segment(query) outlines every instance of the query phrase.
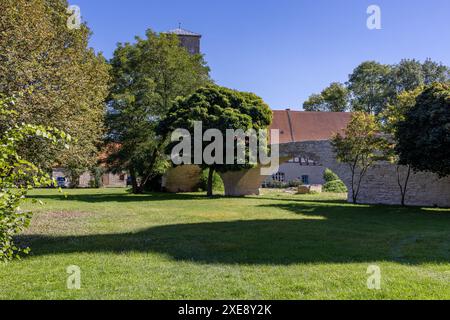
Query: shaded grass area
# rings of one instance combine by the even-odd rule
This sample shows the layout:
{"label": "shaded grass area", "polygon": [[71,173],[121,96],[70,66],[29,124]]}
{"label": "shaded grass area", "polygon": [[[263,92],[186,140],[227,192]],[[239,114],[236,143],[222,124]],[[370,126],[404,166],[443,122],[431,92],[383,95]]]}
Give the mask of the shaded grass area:
{"label": "shaded grass area", "polygon": [[[23,260],[0,266],[0,298],[8,299],[27,298],[196,299],[380,299],[450,298],[450,210],[440,209],[353,205],[344,202],[345,196],[332,194],[308,195],[269,194],[259,197],[207,199],[200,194],[165,194],[131,195],[124,190],[69,190],[66,197],[51,190],[34,190],[32,197],[46,202],[45,207],[38,207],[31,228],[17,240],[32,247],[32,254]],[[66,290],[66,267],[77,264],[82,270],[82,289],[78,291]],[[380,265],[382,272],[382,291],[367,290],[367,267],[372,264]]]}

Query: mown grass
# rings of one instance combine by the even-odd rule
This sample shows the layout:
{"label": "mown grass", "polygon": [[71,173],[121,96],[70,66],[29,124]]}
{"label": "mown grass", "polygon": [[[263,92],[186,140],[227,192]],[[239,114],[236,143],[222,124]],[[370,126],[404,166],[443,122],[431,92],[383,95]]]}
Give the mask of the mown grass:
{"label": "mown grass", "polygon": [[[69,190],[66,197],[53,190],[36,190],[31,197],[46,202],[43,207],[27,202],[25,208],[34,208],[36,212],[30,229],[18,238],[20,242],[31,246],[32,254],[22,260],[0,266],[0,299],[450,299],[450,209],[407,208],[380,206],[352,205],[345,202],[342,195],[310,195],[302,196],[279,193],[257,197],[208,199],[199,194],[152,194],[139,196],[127,194],[125,190],[106,189],[102,190]],[[370,264],[381,267],[382,290],[368,290],[366,270]],[[81,290],[70,290],[66,288],[67,268],[70,264],[81,267]]]}

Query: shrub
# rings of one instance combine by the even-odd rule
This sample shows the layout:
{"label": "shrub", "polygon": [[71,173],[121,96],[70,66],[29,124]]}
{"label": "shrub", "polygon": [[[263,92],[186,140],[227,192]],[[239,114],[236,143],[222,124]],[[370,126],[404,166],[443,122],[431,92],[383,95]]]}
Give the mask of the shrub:
{"label": "shrub", "polygon": [[345,184],[340,180],[335,180],[333,181],[328,182],[323,186],[323,190],[324,192],[337,193],[347,193],[348,191],[348,190]]}
{"label": "shrub", "polygon": [[105,171],[102,167],[98,166],[96,166],[90,169],[91,177],[92,177],[90,181],[89,182],[89,187],[92,188],[100,188],[104,185],[103,184],[102,178]]}
{"label": "shrub", "polygon": [[340,180],[338,176],[332,171],[330,169],[326,169],[323,177],[326,183],[338,180]]}
{"label": "shrub", "polygon": [[271,179],[266,181],[265,181],[263,185],[264,188],[275,189],[284,189],[289,187],[289,185],[287,183],[276,180]]}
{"label": "shrub", "polygon": [[288,182],[288,187],[293,188],[295,188],[303,185],[302,181],[298,180],[293,180]]}
{"label": "shrub", "polygon": [[14,105],[12,99],[5,99],[0,96],[0,261],[8,261],[19,257],[20,253],[28,253],[29,248],[20,248],[14,244],[14,236],[18,234],[28,227],[32,216],[31,212],[24,212],[19,209],[20,204],[25,197],[29,189],[33,187],[45,187],[50,185],[55,182],[50,179],[49,175],[34,164],[21,157],[18,151],[21,145],[31,137],[37,137],[43,140],[47,140],[55,144],[71,139],[59,130],[53,129],[47,127],[24,124],[18,125],[7,125],[7,120],[14,119],[18,113],[8,108]]}
{"label": "shrub", "polygon": [[[224,185],[222,179],[218,173],[214,171],[213,184],[213,191],[216,192],[224,192]],[[206,169],[202,171],[198,188],[198,191],[202,191],[207,190],[208,180],[209,169]]]}

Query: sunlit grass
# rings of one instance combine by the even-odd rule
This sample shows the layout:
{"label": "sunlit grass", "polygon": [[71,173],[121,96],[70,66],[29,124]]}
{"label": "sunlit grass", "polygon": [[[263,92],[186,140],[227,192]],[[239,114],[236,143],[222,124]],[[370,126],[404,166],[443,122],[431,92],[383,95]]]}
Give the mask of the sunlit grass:
{"label": "sunlit grass", "polygon": [[[381,299],[450,299],[450,210],[358,205],[346,204],[344,195],[291,195],[283,193],[271,193],[258,197],[209,199],[200,194],[169,194],[131,195],[120,189],[102,189],[98,190],[67,190],[67,197],[52,190],[37,190],[32,193],[33,197],[45,202],[44,207],[28,202],[25,207],[36,211],[31,227],[17,240],[32,247],[32,254],[22,260],[0,266],[0,298],[9,299],[281,299]],[[67,290],[66,285],[66,267],[77,264],[81,269],[82,286],[80,290]],[[382,291],[367,289],[367,267],[373,264],[380,266],[382,273]]]}

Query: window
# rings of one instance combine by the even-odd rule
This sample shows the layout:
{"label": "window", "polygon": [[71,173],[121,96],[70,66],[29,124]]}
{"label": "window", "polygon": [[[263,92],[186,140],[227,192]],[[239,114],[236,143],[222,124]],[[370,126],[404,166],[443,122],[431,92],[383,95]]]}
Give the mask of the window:
{"label": "window", "polygon": [[309,185],[309,176],[307,175],[303,175],[301,178],[303,184],[305,185]]}
{"label": "window", "polygon": [[125,181],[125,174],[121,174],[119,177],[120,182],[121,181]]}
{"label": "window", "polygon": [[274,181],[285,182],[285,173],[280,172],[272,176],[272,178]]}

